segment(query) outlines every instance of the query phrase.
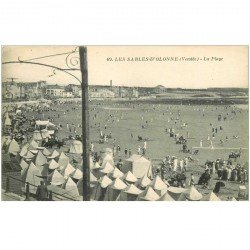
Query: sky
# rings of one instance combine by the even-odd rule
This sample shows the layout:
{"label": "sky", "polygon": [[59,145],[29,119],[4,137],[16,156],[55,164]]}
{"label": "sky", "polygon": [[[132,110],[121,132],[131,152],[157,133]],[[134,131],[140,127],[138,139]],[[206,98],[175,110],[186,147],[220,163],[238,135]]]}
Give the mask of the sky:
{"label": "sky", "polygon": [[[248,46],[87,46],[88,56],[88,74],[89,84],[108,85],[112,79],[113,85],[122,86],[151,86],[162,85],[168,88],[197,88],[220,87],[248,87]],[[2,49],[2,62],[24,60],[58,54],[64,54],[51,57],[40,58],[31,61],[63,68],[67,67],[66,60],[67,54],[76,50],[77,46],[4,46]],[[42,66],[27,64],[4,64],[2,67],[2,81],[11,80],[7,78],[15,77],[17,82],[29,82],[43,80],[50,84],[60,84],[65,85],[71,83],[80,84],[75,78],[61,71]],[[79,68],[78,51],[74,52],[68,58],[72,62],[74,67]],[[78,71],[68,71],[81,80],[81,73]]]}

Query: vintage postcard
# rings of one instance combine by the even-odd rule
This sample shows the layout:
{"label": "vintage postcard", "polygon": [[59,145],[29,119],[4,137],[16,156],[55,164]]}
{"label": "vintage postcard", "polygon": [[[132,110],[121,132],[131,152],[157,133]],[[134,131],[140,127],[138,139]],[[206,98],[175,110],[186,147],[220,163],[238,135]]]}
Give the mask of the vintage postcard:
{"label": "vintage postcard", "polygon": [[2,100],[1,107],[2,129],[1,141],[2,149],[2,184],[1,200],[6,201],[187,201],[241,201],[248,200],[249,180],[248,142],[249,136],[248,111],[248,46],[2,46]]}

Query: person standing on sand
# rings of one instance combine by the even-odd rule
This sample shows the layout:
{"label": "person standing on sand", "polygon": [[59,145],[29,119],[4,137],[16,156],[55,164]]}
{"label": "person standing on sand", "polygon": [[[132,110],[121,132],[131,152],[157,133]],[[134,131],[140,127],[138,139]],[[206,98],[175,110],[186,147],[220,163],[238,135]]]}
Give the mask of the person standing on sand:
{"label": "person standing on sand", "polygon": [[48,200],[48,190],[46,185],[45,185],[44,181],[41,181],[39,186],[37,188],[36,194],[38,202],[39,201],[44,201]]}
{"label": "person standing on sand", "polygon": [[203,146],[203,142],[204,141],[200,140],[200,145],[201,149]]}

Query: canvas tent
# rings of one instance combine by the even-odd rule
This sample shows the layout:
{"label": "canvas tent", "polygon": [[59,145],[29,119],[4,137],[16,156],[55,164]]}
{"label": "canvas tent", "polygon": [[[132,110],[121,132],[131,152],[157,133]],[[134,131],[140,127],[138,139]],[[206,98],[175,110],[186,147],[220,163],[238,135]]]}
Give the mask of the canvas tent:
{"label": "canvas tent", "polygon": [[65,194],[69,195],[75,198],[79,198],[80,195],[78,189],[77,185],[69,176],[64,186],[65,192]]}
{"label": "canvas tent", "polygon": [[43,148],[45,149],[41,152],[46,156],[48,156],[52,153],[46,148]]}
{"label": "canvas tent", "polygon": [[125,184],[126,183],[132,184],[137,182],[139,180],[129,171],[122,177],[121,178],[124,182],[125,180]]}
{"label": "canvas tent", "polygon": [[190,201],[198,201],[202,199],[202,194],[199,192],[198,191],[193,185],[187,192],[186,194],[186,198]]}
{"label": "canvas tent", "polygon": [[93,193],[93,197],[91,197],[95,200],[104,200],[104,197],[107,190],[107,188],[112,182],[112,180],[108,177],[105,175],[98,180],[98,184],[97,184]]}
{"label": "canvas tent", "polygon": [[122,201],[135,201],[140,193],[143,191],[139,189],[133,184],[129,184],[120,194],[117,200]]}
{"label": "canvas tent", "polygon": [[72,178],[76,179],[77,180],[81,179],[83,177],[83,173],[80,169],[76,169],[72,174]]}
{"label": "canvas tent", "polygon": [[83,151],[82,146],[82,142],[77,140],[74,140],[71,145],[70,148],[69,152],[73,154],[82,154]]}
{"label": "canvas tent", "polygon": [[166,190],[165,193],[160,197],[159,201],[175,201],[175,199],[171,196],[170,195]]}
{"label": "canvas tent", "polygon": [[58,164],[60,165],[60,169],[63,169],[68,165],[69,161],[68,155],[67,157],[64,153],[64,152],[61,152],[61,153],[58,160]]}
{"label": "canvas tent", "polygon": [[219,197],[213,192],[210,192],[210,193],[204,196],[201,200],[204,201],[221,201]]}
{"label": "canvas tent", "polygon": [[51,138],[51,137],[47,129],[42,129],[41,132],[41,136],[43,139],[50,138]]}
{"label": "canvas tent", "polygon": [[136,182],[136,186],[143,189],[147,187],[151,182],[152,181],[148,178],[146,174],[141,178],[141,179]]}
{"label": "canvas tent", "polygon": [[9,117],[10,116],[6,116],[4,124],[6,126],[11,126],[11,121]]}
{"label": "canvas tent", "polygon": [[114,166],[114,160],[112,155],[110,154],[108,154],[103,158],[102,163],[102,168],[104,168],[108,162],[110,164],[113,166]]}
{"label": "canvas tent", "polygon": [[41,135],[40,131],[36,130],[33,132],[33,139],[39,141],[37,140],[42,140],[43,139]]}
{"label": "canvas tent", "polygon": [[159,199],[160,198],[158,194],[155,192],[151,186],[148,186],[143,192],[138,195],[138,199],[136,200],[145,201],[155,201]]}
{"label": "canvas tent", "polygon": [[59,166],[59,165],[53,158],[49,163],[49,169],[53,170],[58,168]]}
{"label": "canvas tent", "polygon": [[38,145],[39,146],[37,142],[35,140],[31,140],[30,144],[29,142],[29,147],[28,148],[29,150],[36,149],[37,149]]}
{"label": "canvas tent", "polygon": [[152,180],[152,183],[151,181],[150,185],[155,191],[159,196],[162,196],[164,192],[165,193],[167,189],[167,186],[158,175]]}
{"label": "canvas tent", "polygon": [[112,172],[114,169],[115,168],[111,165],[112,164],[108,162],[104,165],[106,166],[102,169],[100,169],[100,173],[104,174],[108,174]]}
{"label": "canvas tent", "polygon": [[38,151],[38,152],[35,159],[35,163],[38,167],[38,165],[41,166],[47,163],[47,158],[43,155],[41,151]]}
{"label": "canvas tent", "polygon": [[130,158],[126,159],[123,166],[122,167],[121,171],[126,174],[129,170],[130,171],[138,178],[142,178],[145,174],[149,177],[153,176],[152,175],[152,169],[151,162],[144,157],[140,155],[133,154]]}
{"label": "canvas tent", "polygon": [[28,145],[24,145],[21,150],[19,154],[21,157],[25,156],[28,152]]}
{"label": "canvas tent", "polygon": [[63,171],[64,178],[66,179],[76,170],[69,162]]}
{"label": "canvas tent", "polygon": [[118,197],[121,191],[125,189],[127,186],[121,179],[117,178],[109,185],[105,194],[104,200],[107,201],[113,201],[117,200]]}
{"label": "canvas tent", "polygon": [[[36,167],[32,161],[29,166],[23,175],[23,177],[25,182],[29,182],[31,184],[29,189],[30,193],[36,194],[37,186],[40,185],[41,178],[37,177],[41,175],[40,169],[37,166]],[[33,186],[34,185],[36,186]]]}
{"label": "canvas tent", "polygon": [[15,139],[12,139],[9,145],[8,146],[8,153],[15,155],[19,154],[17,153],[20,152],[20,147],[18,143],[17,143]]}
{"label": "canvas tent", "polygon": [[119,178],[123,176],[124,175],[116,166],[111,173],[109,175],[110,178],[113,179]]}
{"label": "canvas tent", "polygon": [[49,182],[50,180],[51,185],[59,186],[63,184],[65,181],[65,180],[61,174],[55,169],[48,177]]}
{"label": "canvas tent", "polygon": [[54,159],[60,155],[58,151],[56,150],[54,150],[52,154],[50,154],[52,155],[47,157],[50,159]]}
{"label": "canvas tent", "polygon": [[167,193],[176,201],[185,201],[186,199],[186,194],[185,196],[186,189],[179,187],[175,187],[169,186],[171,187],[168,187]]}
{"label": "canvas tent", "polygon": [[35,155],[30,152],[32,151],[28,151],[26,155],[24,156],[23,157],[23,158],[28,159],[32,159]]}

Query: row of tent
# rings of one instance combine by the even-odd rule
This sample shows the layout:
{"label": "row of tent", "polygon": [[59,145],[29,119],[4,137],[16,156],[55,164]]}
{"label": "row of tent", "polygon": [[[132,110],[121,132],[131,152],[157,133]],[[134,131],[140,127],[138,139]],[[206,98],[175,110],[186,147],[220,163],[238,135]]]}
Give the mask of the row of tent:
{"label": "row of tent", "polygon": [[[114,201],[187,201],[185,200],[194,201],[220,201],[218,196],[212,192],[204,196],[193,186],[191,188],[187,189],[176,187],[169,186],[161,180],[160,176],[156,176],[152,181],[146,176],[134,183],[127,181],[126,182],[126,178],[121,179],[119,178],[113,179],[106,175],[103,175],[98,181],[96,186],[92,189],[92,193],[91,197],[93,200]],[[131,173],[127,174],[128,177]]]}
{"label": "row of tent", "polygon": [[119,169],[115,167],[112,153],[106,151],[103,158],[101,166],[98,162],[94,162],[90,158],[90,166],[91,172],[98,181],[91,189],[91,200],[118,201],[133,201],[137,200],[148,201],[182,201],[186,200],[195,201],[203,200],[216,201],[221,200],[212,192],[204,196],[193,186],[188,189],[177,187],[171,187],[167,181],[163,181],[158,175],[152,179],[152,173],[151,162],[141,155],[133,155],[125,161],[124,165]]}
{"label": "row of tent", "polygon": [[56,149],[51,152],[46,148],[44,147],[39,147],[35,141],[33,141],[29,144],[25,144],[22,148],[20,154],[21,158],[20,165],[22,169],[21,174],[22,180],[31,184],[30,189],[31,194],[36,192],[36,188],[40,183],[43,178],[50,185],[49,188],[57,192],[75,199],[80,199],[80,195],[79,188],[81,181],[83,175],[81,169],[72,165],[70,162],[70,158],[63,152],[59,153]]}

